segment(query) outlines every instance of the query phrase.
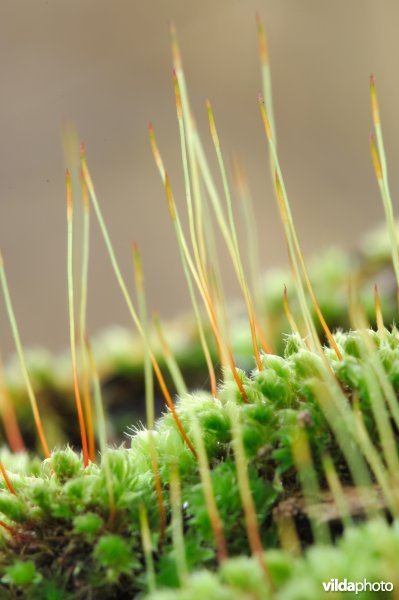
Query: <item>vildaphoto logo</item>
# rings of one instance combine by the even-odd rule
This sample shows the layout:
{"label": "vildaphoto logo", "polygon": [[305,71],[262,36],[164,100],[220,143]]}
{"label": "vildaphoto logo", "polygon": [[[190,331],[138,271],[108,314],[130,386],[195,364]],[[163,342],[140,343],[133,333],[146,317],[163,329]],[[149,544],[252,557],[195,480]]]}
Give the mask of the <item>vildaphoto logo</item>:
{"label": "vildaphoto logo", "polygon": [[330,581],[322,583],[325,592],[335,592],[339,591],[348,592],[354,592],[357,594],[367,591],[377,592],[384,591],[392,591],[394,586],[392,582],[386,582],[382,581],[376,582],[370,582],[365,579],[362,581],[353,582],[346,579],[341,580],[335,579],[331,579]]}

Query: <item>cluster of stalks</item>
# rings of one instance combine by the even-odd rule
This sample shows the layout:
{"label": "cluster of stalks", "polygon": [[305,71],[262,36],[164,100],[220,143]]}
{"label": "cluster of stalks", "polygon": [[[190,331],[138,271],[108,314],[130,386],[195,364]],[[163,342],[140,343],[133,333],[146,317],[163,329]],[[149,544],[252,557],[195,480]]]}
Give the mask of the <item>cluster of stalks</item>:
{"label": "cluster of stalks", "polygon": [[[210,394],[216,406],[227,413],[230,425],[231,446],[249,548],[269,589],[274,586],[265,555],[251,483],[239,406],[254,403],[253,395],[246,375],[236,365],[231,342],[231,330],[215,242],[215,225],[219,231],[228,251],[245,305],[255,365],[252,378],[260,378],[275,354],[268,338],[268,318],[261,306],[259,262],[255,246],[254,217],[247,184],[240,163],[235,159],[234,174],[235,191],[243,204],[245,221],[248,229],[249,270],[239,242],[232,192],[212,104],[207,99],[206,106],[223,195],[214,180],[191,109],[176,32],[172,24],[173,82],[185,188],[185,208],[188,218],[188,232],[183,226],[180,207],[175,200],[167,167],[157,144],[153,124],[149,128],[150,143],[169,209],[209,377]],[[98,462],[104,473],[109,504],[108,525],[110,531],[118,520],[110,452],[107,442],[107,419],[103,406],[100,381],[87,330],[86,318],[91,210],[98,222],[115,276],[134,324],[143,342],[148,446],[159,520],[158,549],[162,548],[169,525],[181,585],[188,583],[179,466],[171,456],[167,486],[162,476],[158,451],[154,404],[154,375],[162,393],[175,427],[196,463],[220,565],[229,556],[223,521],[213,487],[212,472],[213,459],[205,445],[204,432],[194,409],[188,410],[192,425],[187,430],[187,415],[177,409],[152,345],[140,250],[136,243],[131,246],[136,295],[136,304],[132,298],[116,257],[91,176],[84,148],[81,144],[79,173],[66,171],[68,249],[67,260],[70,342],[74,394],[81,439],[83,467],[89,471]],[[399,409],[395,390],[381,360],[378,348],[389,342],[391,334],[384,326],[378,287],[375,291],[377,338],[371,337],[353,284],[350,290],[350,317],[357,332],[360,357],[369,367],[370,410],[375,422],[378,445],[373,442],[356,392],[349,400],[339,375],[346,365],[344,343],[338,334],[332,334],[319,307],[305,262],[294,223],[278,152],[272,101],[269,59],[264,28],[259,17],[257,21],[263,90],[259,97],[260,116],[265,130],[273,188],[287,244],[297,300],[301,313],[300,319],[294,318],[286,289],[282,290],[285,312],[295,340],[303,353],[304,371],[308,368],[305,358],[311,356],[312,392],[342,457],[349,478],[356,486],[367,516],[375,514],[380,505],[395,519],[399,511],[398,479],[399,467],[396,433],[399,429]],[[333,460],[326,450],[315,464],[306,427],[297,427],[292,438],[292,456],[314,542],[327,544],[332,535],[327,524],[315,515],[327,488],[346,527],[353,522],[348,499]],[[399,284],[399,254],[375,84],[371,77],[370,88],[374,132],[370,137],[371,154],[388,225],[396,283]],[[43,457],[51,462],[52,455],[27,365],[7,281],[4,262],[0,257],[0,282]],[[163,348],[163,361],[180,399],[188,396],[187,386],[157,317],[154,326]],[[81,197],[83,208],[83,245],[78,304],[75,291],[74,254],[74,197]],[[155,590],[154,553],[146,506],[140,505],[139,517],[143,550],[149,589]],[[15,452],[24,451],[24,443],[12,405],[4,392],[1,415],[9,446]],[[285,513],[278,523],[278,533],[282,548],[300,553],[302,544],[291,515]],[[12,473],[0,462],[1,474],[9,494],[19,497]],[[227,389],[235,401],[221,405],[220,391]],[[0,524],[10,538],[17,534],[12,526],[3,519]],[[321,329],[329,347],[323,347],[317,331]],[[214,348],[217,354],[217,365],[213,362]]]}

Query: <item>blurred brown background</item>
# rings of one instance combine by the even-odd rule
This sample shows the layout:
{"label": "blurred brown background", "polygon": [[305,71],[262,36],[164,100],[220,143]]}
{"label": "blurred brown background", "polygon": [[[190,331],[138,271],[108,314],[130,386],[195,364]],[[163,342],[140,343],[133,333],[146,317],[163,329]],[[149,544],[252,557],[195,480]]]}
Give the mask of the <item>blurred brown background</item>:
{"label": "blurred brown background", "polygon": [[[393,0],[204,0],[200,2],[188,0],[70,0],[66,2],[35,0],[2,0],[0,10],[0,241],[24,344],[42,343],[56,350],[68,345],[66,278],[66,236],[64,166],[60,130],[65,119],[73,121],[84,139],[99,198],[125,274],[131,277],[130,243],[136,239],[143,252],[149,303],[169,317],[189,305],[164,194],[149,148],[147,124],[151,119],[179,201],[183,200],[182,174],[174,104],[167,20],[172,17],[177,25],[192,102],[213,166],[215,162],[210,141],[203,100],[208,96],[212,101],[226,158],[238,149],[248,170],[258,216],[263,266],[286,263],[285,246],[270,186],[265,140],[257,104],[260,81],[254,12],[260,11],[267,29],[272,65],[274,99],[282,164],[300,236],[307,256],[332,243],[353,249],[359,236],[382,218],[382,209],[373,176],[368,147],[370,123],[368,80],[370,72],[376,73],[393,191],[398,189],[399,70],[399,3]],[[110,323],[130,323],[96,225],[93,218],[90,273],[89,326],[91,333]],[[0,302],[0,343],[3,354],[13,348],[3,306]],[[232,296],[237,292],[233,275],[226,261],[226,285]]]}

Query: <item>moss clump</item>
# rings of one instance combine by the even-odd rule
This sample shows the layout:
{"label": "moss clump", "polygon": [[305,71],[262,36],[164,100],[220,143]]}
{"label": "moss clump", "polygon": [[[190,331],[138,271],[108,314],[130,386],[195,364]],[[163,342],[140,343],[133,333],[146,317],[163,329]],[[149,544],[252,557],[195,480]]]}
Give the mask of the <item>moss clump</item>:
{"label": "moss clump", "polygon": [[31,560],[26,561],[16,561],[11,565],[5,569],[5,574],[2,579],[3,582],[11,585],[16,588],[27,588],[39,583],[42,579],[41,575],[37,573],[34,562]]}
{"label": "moss clump", "polygon": [[[280,550],[272,550],[265,553],[263,559],[271,576],[272,586],[268,584],[263,571],[256,559],[242,556],[229,559],[214,573],[202,570],[192,574],[185,589],[163,590],[149,595],[148,600],[199,600],[203,598],[234,600],[257,598],[261,600],[320,600],[324,595],[323,582],[327,584],[333,579],[364,583],[365,577],[370,584],[383,582],[392,584],[394,590],[399,582],[394,556],[399,550],[399,525],[397,521],[390,526],[383,520],[376,519],[356,528],[349,528],[335,547],[330,547],[315,545],[308,549],[302,557],[294,557],[288,553]],[[367,589],[360,594],[348,592],[344,596],[352,599],[360,597],[369,599],[394,597],[389,591],[371,591]]]}
{"label": "moss clump", "polygon": [[[84,470],[81,457],[70,448],[56,451],[31,474],[27,465],[23,476],[9,474],[18,496],[12,495],[4,485],[0,495],[0,510],[13,531],[12,536],[4,535],[0,563],[4,576],[0,585],[4,596],[12,597],[18,586],[9,576],[9,566],[17,560],[33,561],[39,577],[29,584],[38,594],[46,582],[78,598],[87,597],[88,589],[93,598],[122,598],[129,591],[130,596],[147,591],[146,562],[141,533],[140,512],[144,506],[148,521],[156,580],[159,587],[179,586],[179,570],[173,538],[170,489],[171,465],[178,465],[181,491],[187,567],[190,573],[206,567],[213,571],[217,568],[217,549],[197,461],[181,437],[171,413],[167,412],[157,423],[152,436],[144,429],[136,431],[129,447],[109,449],[99,465],[91,464]],[[356,484],[339,437],[347,435],[355,453],[362,457],[362,445],[345,420],[339,423],[339,432],[332,430],[320,386],[330,395],[327,373],[332,368],[342,385],[341,410],[353,417],[352,398],[357,396],[363,420],[377,452],[384,452],[368,384],[369,369],[380,367],[385,385],[398,393],[399,337],[395,329],[380,336],[373,331],[337,333],[336,339],[343,356],[340,362],[328,347],[324,351],[325,364],[320,356],[308,350],[302,341],[294,336],[287,339],[285,358],[266,354],[262,358],[262,369],[240,374],[249,400],[245,403],[229,379],[220,387],[217,401],[204,391],[178,399],[176,410],[189,438],[195,437],[193,416],[199,424],[210,467],[212,488],[223,527],[229,557],[249,555],[251,551],[246,531],[243,501],[238,481],[231,426],[231,405],[237,406],[241,434],[248,466],[247,475],[263,544],[268,548],[278,545],[278,524],[282,514],[286,516],[285,501],[291,501],[291,516],[297,523],[304,543],[312,541],[312,518],[303,499],[294,449],[298,431],[306,433],[320,492],[313,500],[320,516],[328,506],[331,514],[329,525],[331,536],[339,535],[341,527],[337,508],[328,496],[329,490],[321,464],[325,453],[330,455],[348,495],[356,493]],[[215,575],[192,576],[189,598],[196,598],[195,586],[220,586],[225,596],[235,598],[226,565]],[[166,514],[165,540],[160,540],[161,523],[151,456],[151,438],[155,446]],[[307,585],[316,585],[305,567],[313,553],[295,567],[295,578],[305,569]],[[372,467],[367,470],[371,486],[379,485],[379,474]],[[366,508],[358,497],[356,515],[366,515]],[[278,569],[285,574],[287,558],[282,553]],[[250,559],[241,559],[244,566],[257,571]],[[382,491],[382,506],[390,506],[390,500]],[[3,461],[7,465],[8,454],[4,452]]]}
{"label": "moss clump", "polygon": [[[309,271],[315,293],[324,316],[331,328],[350,326],[347,308],[347,281],[354,278],[368,322],[375,325],[375,309],[372,289],[375,281],[382,279],[380,291],[386,322],[391,323],[395,317],[394,277],[390,260],[389,239],[384,229],[367,236],[359,254],[351,256],[336,248],[324,251],[318,259],[310,262]],[[144,420],[144,402],[130,402],[130,397],[145,398],[143,370],[144,353],[141,339],[122,327],[113,327],[93,338],[93,351],[103,384],[103,398],[112,421],[108,426],[112,441],[119,442],[130,424]],[[55,445],[68,441],[79,444],[79,433],[75,417],[70,360],[69,355],[51,356],[40,348],[26,352],[29,371],[35,390],[45,401],[42,408],[45,427]],[[280,269],[267,272],[261,283],[262,310],[268,317],[268,339],[277,354],[284,354],[284,335],[291,331],[283,308],[283,288],[287,284],[293,314],[296,319],[301,320],[300,310],[295,298],[293,277],[289,270]],[[206,366],[194,318],[189,315],[165,325],[165,333],[186,381],[191,389],[201,386],[207,375]],[[17,412],[28,447],[34,448],[38,442],[31,432],[31,413],[27,405],[25,385],[16,357],[8,363],[6,371],[7,386]],[[247,326],[243,327],[243,307],[231,312],[232,348],[238,364],[246,369],[251,369],[251,338]],[[161,367],[165,369],[165,359],[158,339],[153,335],[151,343]],[[156,390],[156,409],[160,413],[164,404],[160,392]],[[212,357],[217,363],[216,347],[210,346]],[[173,382],[167,377],[168,386],[173,390]],[[317,325],[317,318],[311,307]]]}
{"label": "moss clump", "polygon": [[112,583],[117,582],[122,574],[127,574],[131,575],[135,568],[139,567],[139,562],[134,560],[129,544],[120,536],[112,534],[108,534],[100,537],[94,548],[93,557],[100,567],[105,570],[107,580]]}
{"label": "moss clump", "polygon": [[86,536],[89,538],[95,537],[102,528],[104,523],[102,518],[98,514],[90,512],[86,512],[85,514],[79,515],[75,517],[73,521],[74,527],[74,532],[77,534],[81,534]]}

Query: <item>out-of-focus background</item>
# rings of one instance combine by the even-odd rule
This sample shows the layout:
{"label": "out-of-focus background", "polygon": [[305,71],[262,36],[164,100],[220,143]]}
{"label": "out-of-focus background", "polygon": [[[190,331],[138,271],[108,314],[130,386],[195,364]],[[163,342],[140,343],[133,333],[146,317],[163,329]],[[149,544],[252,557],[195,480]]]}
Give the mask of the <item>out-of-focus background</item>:
{"label": "out-of-focus background", "polygon": [[[150,307],[169,317],[190,307],[164,192],[150,152],[147,123],[152,120],[178,201],[185,200],[172,81],[167,20],[173,18],[177,26],[192,103],[211,161],[215,165],[204,105],[205,97],[211,98],[226,159],[238,150],[247,169],[257,210],[262,262],[265,267],[287,264],[285,245],[271,190],[267,162],[267,148],[256,98],[260,87],[255,15],[259,11],[266,25],[272,64],[274,100],[282,165],[300,237],[307,257],[330,243],[353,249],[360,235],[381,220],[383,215],[369,155],[368,136],[371,124],[368,89],[369,72],[376,74],[393,191],[398,192],[399,107],[399,4],[394,0],[300,0],[204,0],[200,2],[185,0],[72,0],[68,2],[3,0],[1,4],[0,34],[0,243],[23,340],[27,346],[41,343],[56,351],[68,345],[64,163],[60,131],[62,123],[73,121],[86,144],[88,159],[99,197],[125,275],[131,279],[130,243],[135,239],[142,249]],[[89,328],[92,333],[109,324],[129,324],[129,317],[118,289],[96,223],[93,218],[90,271]],[[0,344],[3,354],[9,353],[13,347],[2,301],[0,305]],[[233,297],[237,292],[233,273],[225,256],[226,287]]]}

